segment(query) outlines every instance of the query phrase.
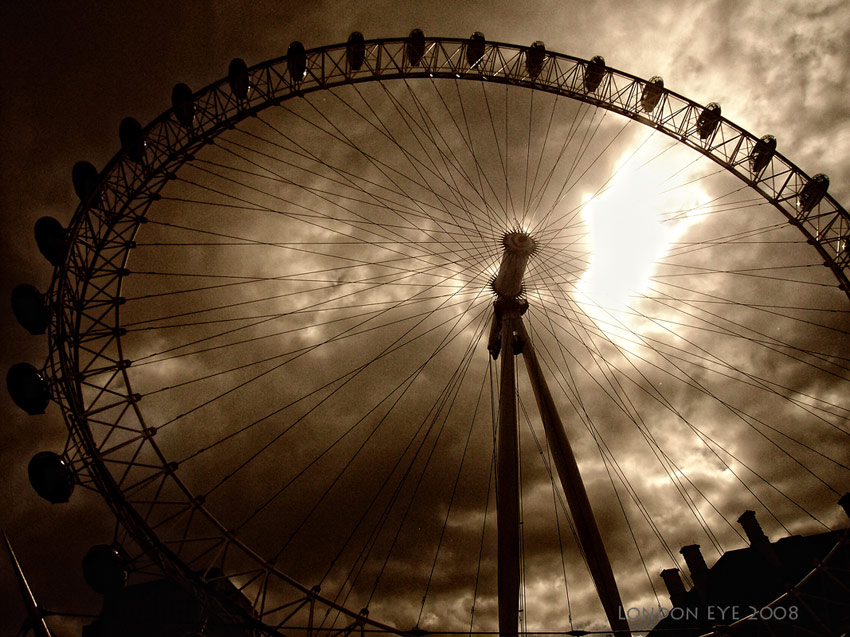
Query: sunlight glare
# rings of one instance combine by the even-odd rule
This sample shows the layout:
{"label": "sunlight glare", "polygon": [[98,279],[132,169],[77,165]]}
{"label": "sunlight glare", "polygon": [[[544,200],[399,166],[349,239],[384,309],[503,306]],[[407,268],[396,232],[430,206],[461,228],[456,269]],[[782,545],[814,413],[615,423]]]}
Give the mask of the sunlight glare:
{"label": "sunlight glare", "polygon": [[671,188],[659,175],[665,171],[651,170],[628,170],[624,168],[625,155],[615,165],[612,178],[606,189],[594,197],[589,193],[583,198],[582,217],[588,228],[590,249],[590,263],[577,285],[579,301],[586,312],[593,309],[620,313],[628,308],[630,299],[647,291],[657,262],[666,255],[670,246],[692,222],[699,207],[708,201],[708,196],[700,189]]}

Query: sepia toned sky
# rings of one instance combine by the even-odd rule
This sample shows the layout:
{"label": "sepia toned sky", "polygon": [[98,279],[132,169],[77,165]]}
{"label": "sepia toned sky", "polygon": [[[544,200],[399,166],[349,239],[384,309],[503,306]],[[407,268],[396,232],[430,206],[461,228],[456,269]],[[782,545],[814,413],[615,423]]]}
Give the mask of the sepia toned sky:
{"label": "sepia toned sky", "polygon": [[[831,177],[830,193],[846,206],[850,201],[850,107],[845,90],[850,84],[850,5],[845,2],[613,2],[532,1],[378,2],[150,2],[137,6],[129,3],[39,2],[4,7],[0,16],[0,73],[0,213],[3,274],[0,295],[7,299],[14,285],[28,281],[44,291],[50,280],[50,268],[37,252],[31,229],[36,219],[47,214],[67,223],[77,204],[70,180],[71,167],[82,158],[102,168],[118,150],[118,124],[129,114],[145,124],[169,108],[171,87],[180,80],[196,90],[225,76],[231,58],[241,57],[251,64],[283,55],[291,41],[299,40],[309,47],[342,42],[356,29],[368,38],[401,36],[418,27],[428,35],[463,37],[480,30],[490,40],[520,44],[543,40],[548,49],[588,59],[601,53],[609,66],[642,77],[663,75],[665,86],[700,103],[720,102],[724,116],[757,135],[775,134],[779,150],[810,175],[822,171]],[[28,417],[14,406],[5,391],[0,393],[0,462],[0,526],[9,535],[39,600],[46,608],[80,613],[97,612],[98,597],[86,589],[79,564],[89,545],[111,540],[114,519],[96,495],[79,489],[69,505],[49,505],[31,492],[25,466],[34,452],[62,447],[66,433],[55,405],[44,416]],[[46,353],[46,339],[25,334],[8,311],[1,313],[4,369],[21,360],[40,366]],[[0,558],[0,598],[12,601],[0,621],[2,635],[15,632],[25,617],[6,558]],[[74,622],[57,621],[57,634],[72,634]],[[739,498],[717,485],[717,501]],[[846,382],[836,385],[837,400],[846,399]],[[836,350],[847,352],[846,334]]]}

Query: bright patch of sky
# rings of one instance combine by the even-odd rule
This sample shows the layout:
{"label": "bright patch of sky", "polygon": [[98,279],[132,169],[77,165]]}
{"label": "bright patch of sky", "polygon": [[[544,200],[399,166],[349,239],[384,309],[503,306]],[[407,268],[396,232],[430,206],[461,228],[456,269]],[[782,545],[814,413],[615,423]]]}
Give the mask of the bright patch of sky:
{"label": "bright patch of sky", "polygon": [[708,201],[708,195],[699,188],[679,189],[665,183],[665,170],[646,171],[633,168],[626,164],[627,159],[625,155],[616,163],[608,186],[596,196],[585,194],[581,215],[588,228],[591,249],[590,264],[578,283],[579,299],[585,311],[592,315],[599,315],[599,310],[621,312],[627,308],[631,298],[645,292],[655,269],[654,265],[665,256],[671,243],[677,240],[694,221],[694,217],[700,206]]}

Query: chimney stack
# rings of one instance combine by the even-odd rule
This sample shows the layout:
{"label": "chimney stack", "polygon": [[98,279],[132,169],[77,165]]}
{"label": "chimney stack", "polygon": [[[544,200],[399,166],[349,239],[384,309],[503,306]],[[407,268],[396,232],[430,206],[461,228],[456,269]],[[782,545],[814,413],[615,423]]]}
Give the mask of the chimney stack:
{"label": "chimney stack", "polygon": [[755,512],[751,510],[747,510],[738,518],[738,522],[743,528],[747,536],[752,547],[765,546],[770,544],[768,537],[765,535],[756,519]]}
{"label": "chimney stack", "polygon": [[782,563],[779,558],[773,546],[762,530],[753,511],[747,509],[738,519],[746,534],[749,540],[751,547],[767,561],[765,566],[768,570],[769,577],[774,577],[778,576],[786,586],[790,585]]}
{"label": "chimney stack", "polygon": [[671,602],[674,607],[684,607],[686,604],[686,590],[679,574],[679,569],[675,568],[662,570],[661,575],[668,591]]}
{"label": "chimney stack", "polygon": [[695,589],[696,587],[702,596],[706,593],[705,588],[707,584],[708,568],[700,550],[700,546],[695,544],[685,546],[680,549],[680,553],[683,555],[694,583]]}

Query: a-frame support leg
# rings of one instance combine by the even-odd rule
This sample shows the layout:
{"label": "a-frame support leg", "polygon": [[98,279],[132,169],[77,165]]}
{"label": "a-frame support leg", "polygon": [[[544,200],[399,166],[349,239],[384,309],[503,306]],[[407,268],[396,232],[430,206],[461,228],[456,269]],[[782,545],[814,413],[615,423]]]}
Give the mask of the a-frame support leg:
{"label": "a-frame support leg", "polygon": [[537,402],[552,457],[573,518],[577,533],[591,573],[611,628],[618,635],[630,635],[629,626],[622,613],[622,603],[609,560],[571,447],[550,391],[543,375],[532,344],[520,318],[515,324],[522,344],[522,352],[530,382]]}
{"label": "a-frame support leg", "polygon": [[497,547],[498,551],[497,573],[499,630],[501,637],[516,637],[518,630],[520,571],[518,446],[515,374],[515,355],[513,349],[515,324],[519,319],[518,312],[512,309],[501,313],[501,374],[499,396],[499,415],[496,445]]}

